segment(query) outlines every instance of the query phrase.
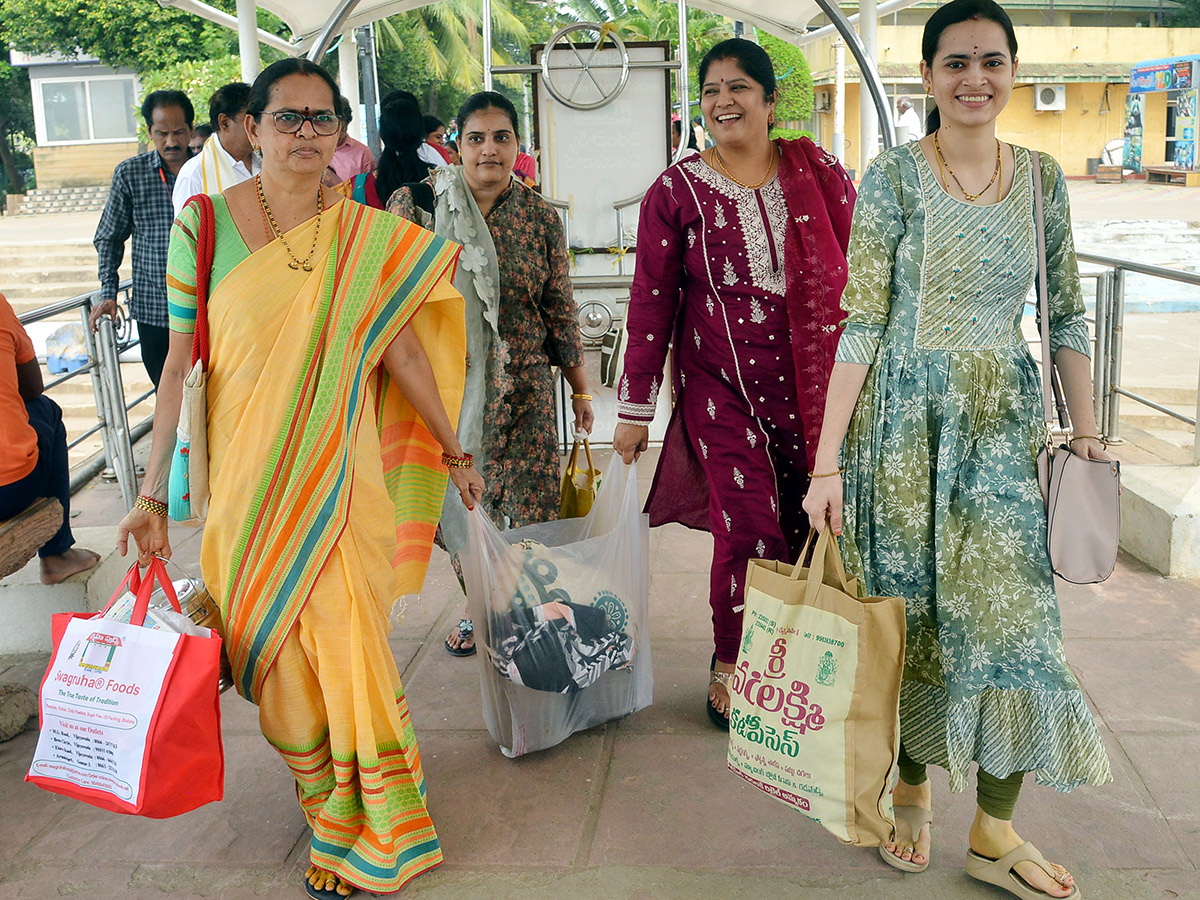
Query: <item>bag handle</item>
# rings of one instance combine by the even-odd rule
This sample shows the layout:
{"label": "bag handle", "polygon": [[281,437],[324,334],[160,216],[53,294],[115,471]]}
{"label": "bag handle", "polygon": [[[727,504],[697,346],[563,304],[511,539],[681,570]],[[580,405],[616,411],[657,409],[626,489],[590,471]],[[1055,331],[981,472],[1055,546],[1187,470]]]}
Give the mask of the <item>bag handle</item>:
{"label": "bag handle", "polygon": [[164,566],[164,558],[156,556],[149,563],[145,577],[141,574],[138,561],[134,562],[110,600],[100,612],[99,617],[103,616],[127,589],[135,593],[135,602],[129,624],[139,627],[143,625],[156,580],[162,588],[173,610],[182,614],[182,609],[172,582]]}
{"label": "bag handle", "polygon": [[207,302],[213,262],[215,239],[215,210],[211,197],[206,194],[198,194],[189,200],[199,205],[200,221],[196,252],[197,271],[196,276],[196,318],[193,335],[192,365],[201,360],[203,371],[207,372],[210,354],[208,337]]}
{"label": "bag handle", "polygon": [[1048,302],[1047,253],[1044,216],[1044,191],[1039,152],[1035,150],[1030,153],[1033,172],[1035,241],[1038,267],[1037,289],[1038,297],[1038,322],[1041,341],[1042,381],[1044,415],[1048,436],[1055,423],[1053,396],[1055,371],[1050,348],[1050,322]]}
{"label": "bag handle", "polygon": [[831,569],[837,580],[838,585],[847,593],[852,593],[846,575],[838,541],[827,520],[826,525],[819,533],[814,529],[810,530],[796,563],[788,579],[799,583],[805,570],[803,563],[815,539],[816,546],[807,570],[806,604],[810,605],[814,603],[820,587],[825,581],[825,574]]}
{"label": "bag handle", "polygon": [[590,446],[590,440],[585,436],[582,440],[578,439],[574,440],[570,457],[567,468],[568,472],[573,473],[578,471],[578,455],[581,444],[584,449],[589,473],[589,481],[592,477],[592,473],[596,470]]}

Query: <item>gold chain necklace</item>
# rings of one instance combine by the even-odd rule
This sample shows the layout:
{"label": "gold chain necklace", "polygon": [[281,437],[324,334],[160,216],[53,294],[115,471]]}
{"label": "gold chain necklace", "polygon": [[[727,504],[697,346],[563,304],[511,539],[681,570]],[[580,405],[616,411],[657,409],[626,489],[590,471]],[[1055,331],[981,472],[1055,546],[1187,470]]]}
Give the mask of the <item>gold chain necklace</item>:
{"label": "gold chain necklace", "polygon": [[744,188],[751,190],[756,190],[762,187],[768,180],[772,174],[776,161],[776,146],[773,142],[771,145],[772,149],[771,155],[766,172],[761,180],[755,184],[751,185],[741,181],[732,174],[726,166],[717,148],[713,147],[713,157],[721,171],[728,178]]}
{"label": "gold chain necklace", "polygon": [[935,149],[935,153],[939,166],[939,171],[942,175],[943,187],[949,191],[943,168],[953,179],[965,198],[971,202],[975,202],[986,193],[1002,174],[1002,164],[1001,145],[998,138],[996,142],[997,150],[996,164],[990,180],[984,188],[978,194],[972,194],[965,190],[962,184],[942,154],[938,137],[938,130],[933,133],[933,141]]}
{"label": "gold chain necklace", "polygon": [[276,223],[262,188],[261,175],[256,175],[255,182],[257,197],[262,211],[268,221],[272,235],[281,241],[291,260],[288,264],[290,269],[311,272],[312,268],[310,262],[317,248],[324,205],[323,189],[318,186],[317,203],[317,223],[312,245],[308,254],[302,261],[297,258]]}

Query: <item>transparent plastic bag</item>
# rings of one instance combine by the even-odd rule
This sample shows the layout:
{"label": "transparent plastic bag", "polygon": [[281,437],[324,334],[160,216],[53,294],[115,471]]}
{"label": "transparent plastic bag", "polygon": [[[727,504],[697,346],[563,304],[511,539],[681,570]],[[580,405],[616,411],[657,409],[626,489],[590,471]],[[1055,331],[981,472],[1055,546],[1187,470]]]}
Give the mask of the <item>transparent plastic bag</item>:
{"label": "transparent plastic bag", "polygon": [[626,466],[615,453],[604,472],[603,484],[588,515],[499,531],[478,505],[469,515],[468,544],[459,556],[480,652],[484,718],[505,756],[514,757],[555,746],[575,732],[630,715],[652,702],[652,670],[648,621],[649,520],[640,512],[635,465]]}

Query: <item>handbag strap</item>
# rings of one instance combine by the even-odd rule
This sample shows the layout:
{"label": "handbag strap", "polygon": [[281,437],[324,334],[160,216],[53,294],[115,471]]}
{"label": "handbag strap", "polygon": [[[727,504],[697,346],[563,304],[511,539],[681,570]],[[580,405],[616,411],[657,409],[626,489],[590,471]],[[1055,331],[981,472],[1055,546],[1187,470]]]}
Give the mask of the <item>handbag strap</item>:
{"label": "handbag strap", "polygon": [[1054,366],[1050,348],[1050,323],[1048,302],[1047,254],[1044,219],[1044,192],[1039,151],[1031,151],[1031,164],[1033,172],[1034,207],[1035,215],[1035,238],[1038,266],[1037,288],[1038,298],[1038,323],[1041,340],[1042,385],[1044,416],[1047,429],[1053,429],[1055,420],[1053,397]]}
{"label": "handbag strap", "polygon": [[192,362],[202,361],[203,370],[207,372],[209,360],[209,349],[207,311],[207,301],[214,255],[215,235],[215,210],[211,197],[206,194],[198,194],[189,201],[199,203],[200,223],[196,249],[196,317],[193,335]]}

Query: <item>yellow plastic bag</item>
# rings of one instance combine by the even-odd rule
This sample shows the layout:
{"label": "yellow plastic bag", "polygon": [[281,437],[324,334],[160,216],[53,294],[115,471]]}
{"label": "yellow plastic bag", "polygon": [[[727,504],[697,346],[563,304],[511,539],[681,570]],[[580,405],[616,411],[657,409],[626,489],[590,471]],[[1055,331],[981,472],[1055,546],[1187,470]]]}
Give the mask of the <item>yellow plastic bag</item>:
{"label": "yellow plastic bag", "polygon": [[581,469],[578,464],[580,443],[578,439],[574,442],[569,463],[564,474],[561,489],[560,518],[575,518],[585,516],[590,512],[601,480],[601,471],[594,465],[589,442],[586,437],[582,441],[587,463],[586,469]]}

